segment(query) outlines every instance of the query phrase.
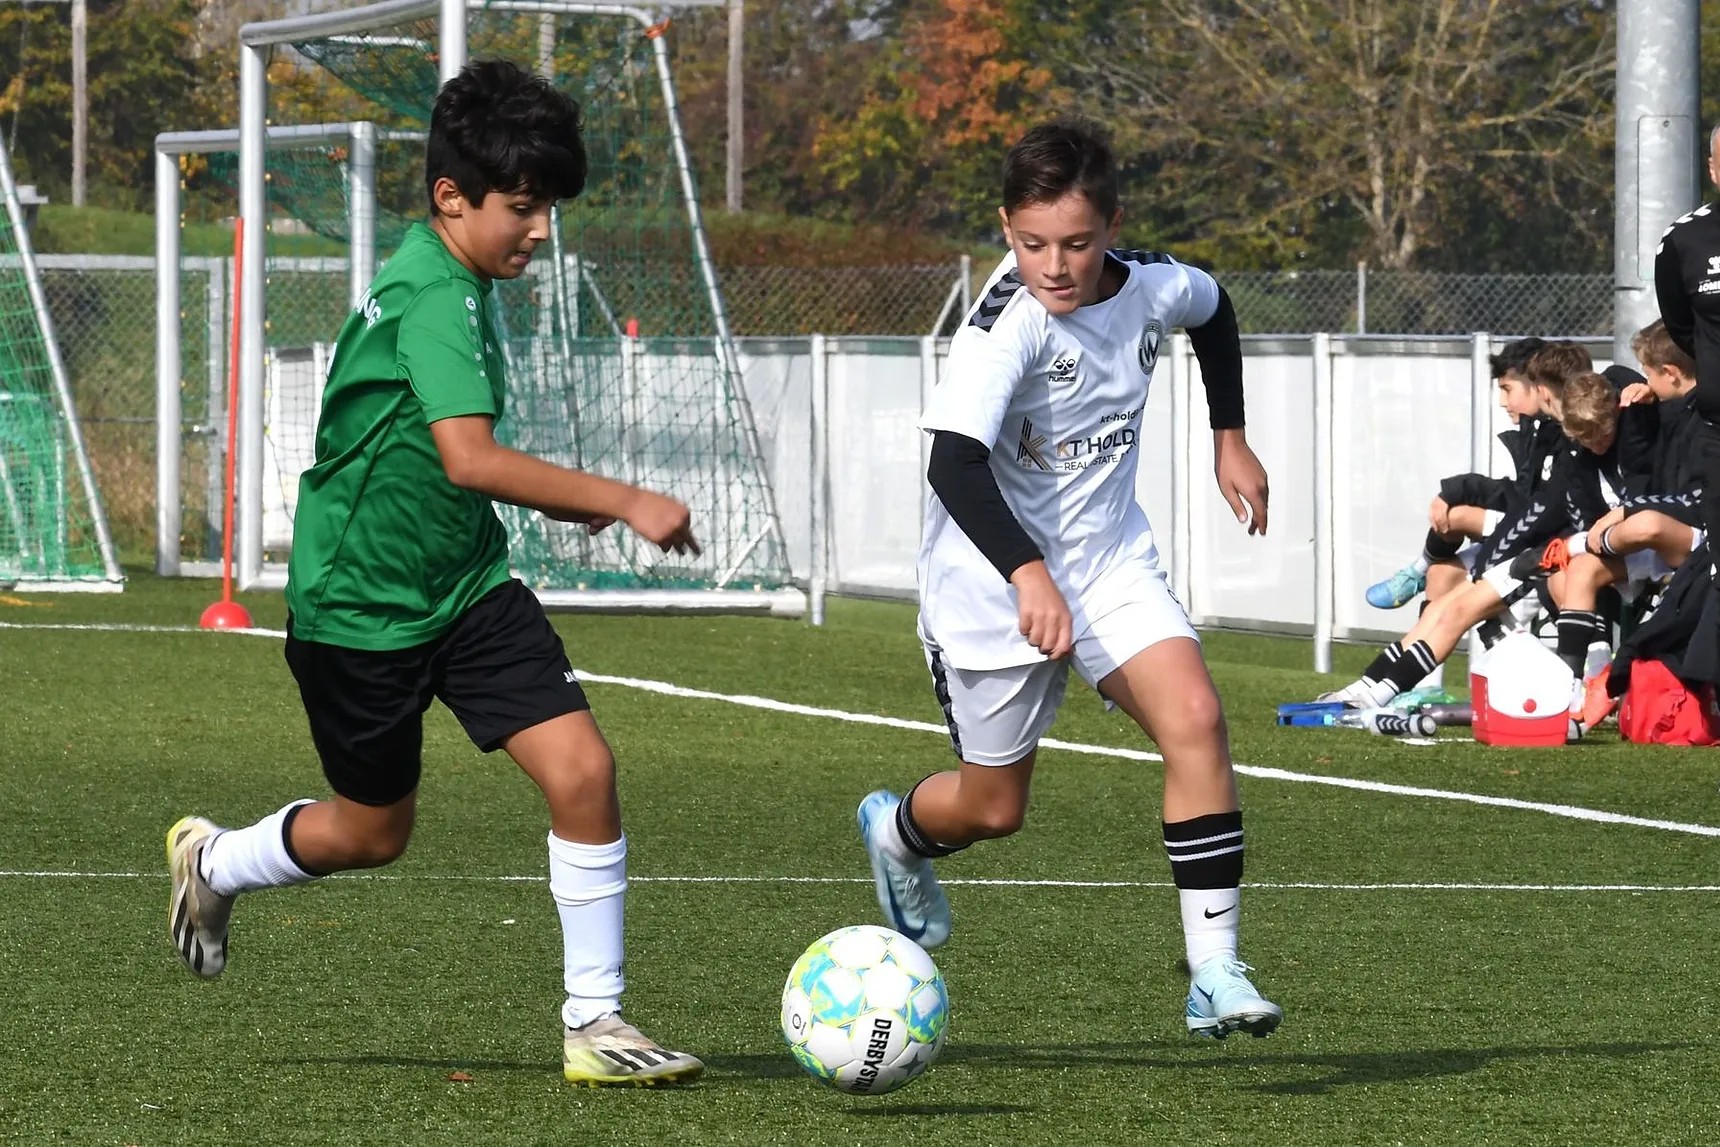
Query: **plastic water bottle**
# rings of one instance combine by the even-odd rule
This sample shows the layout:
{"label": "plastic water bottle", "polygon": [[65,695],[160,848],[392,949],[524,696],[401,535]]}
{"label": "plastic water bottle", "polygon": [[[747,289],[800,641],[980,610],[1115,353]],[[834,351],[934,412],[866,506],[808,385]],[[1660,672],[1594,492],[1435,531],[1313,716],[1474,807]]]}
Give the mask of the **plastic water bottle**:
{"label": "plastic water bottle", "polygon": [[1337,724],[1347,727],[1363,728],[1377,735],[1433,737],[1437,734],[1437,726],[1432,719],[1422,714],[1406,714],[1387,708],[1374,708],[1362,710],[1354,710],[1338,715]]}
{"label": "plastic water bottle", "polygon": [[1460,704],[1440,704],[1424,706],[1420,711],[1422,715],[1433,721],[1436,726],[1470,726],[1473,722],[1473,711],[1470,703]]}

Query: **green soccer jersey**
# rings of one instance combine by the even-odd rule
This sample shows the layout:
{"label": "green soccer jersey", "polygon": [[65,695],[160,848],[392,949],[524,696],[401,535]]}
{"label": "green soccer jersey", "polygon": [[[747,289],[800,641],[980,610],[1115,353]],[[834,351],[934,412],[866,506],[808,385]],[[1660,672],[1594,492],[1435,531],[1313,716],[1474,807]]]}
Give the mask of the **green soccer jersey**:
{"label": "green soccer jersey", "polygon": [[453,416],[486,415],[498,420],[503,413],[504,365],[490,321],[491,286],[459,263],[428,225],[414,225],[343,326],[336,343],[316,434],[314,466],[301,476],[286,594],[294,637],[357,649],[394,650],[431,641],[449,629],[470,605],[510,577],[505,531],[492,503],[484,494],[456,487],[446,476],[429,424]]}

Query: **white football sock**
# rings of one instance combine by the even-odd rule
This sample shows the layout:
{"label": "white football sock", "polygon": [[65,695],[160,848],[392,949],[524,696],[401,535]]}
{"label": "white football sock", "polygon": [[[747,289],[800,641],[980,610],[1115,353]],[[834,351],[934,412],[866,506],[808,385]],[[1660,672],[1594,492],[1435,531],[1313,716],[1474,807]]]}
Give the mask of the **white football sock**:
{"label": "white football sock", "polygon": [[1187,959],[1191,972],[1217,956],[1236,959],[1240,909],[1240,888],[1222,889],[1180,889],[1179,893]]}
{"label": "white football sock", "polygon": [[899,810],[892,810],[890,814],[875,821],[872,830],[874,842],[891,858],[903,864],[914,865],[925,858],[910,848],[902,834],[899,821]]}
{"label": "white football sock", "polygon": [[1430,567],[1428,556],[1424,553],[1413,560],[1410,564],[1410,568],[1417,574],[1425,575],[1428,571]]}
{"label": "white football sock", "polygon": [[606,845],[591,845],[567,841],[551,833],[548,838],[550,861],[550,889],[560,917],[564,943],[564,984],[568,996],[562,1010],[562,1020],[567,1027],[581,1027],[607,1013],[617,1012],[623,988],[623,904],[626,887],[626,836]]}
{"label": "white football sock", "polygon": [[1587,534],[1583,532],[1578,532],[1566,539],[1566,548],[1569,555],[1576,556],[1587,552]]}
{"label": "white football sock", "polygon": [[295,808],[316,802],[304,798],[289,804],[250,826],[221,832],[204,848],[201,860],[202,876],[217,895],[228,895],[305,883],[317,877],[299,866],[287,848],[284,835],[286,822]]}

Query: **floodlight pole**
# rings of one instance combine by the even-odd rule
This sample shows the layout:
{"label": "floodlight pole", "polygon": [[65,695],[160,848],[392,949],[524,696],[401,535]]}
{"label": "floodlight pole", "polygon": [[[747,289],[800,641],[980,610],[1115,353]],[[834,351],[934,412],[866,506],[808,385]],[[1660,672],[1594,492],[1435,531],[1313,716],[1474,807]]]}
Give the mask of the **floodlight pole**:
{"label": "floodlight pole", "polygon": [[73,113],[72,120],[72,140],[73,158],[71,194],[73,207],[84,207],[86,199],[87,140],[88,134],[87,45],[87,11],[86,0],[71,0],[71,13]]}
{"label": "floodlight pole", "polygon": [[730,214],[742,212],[744,144],[743,123],[744,111],[743,92],[744,0],[730,0],[727,88],[726,192],[726,208]]}

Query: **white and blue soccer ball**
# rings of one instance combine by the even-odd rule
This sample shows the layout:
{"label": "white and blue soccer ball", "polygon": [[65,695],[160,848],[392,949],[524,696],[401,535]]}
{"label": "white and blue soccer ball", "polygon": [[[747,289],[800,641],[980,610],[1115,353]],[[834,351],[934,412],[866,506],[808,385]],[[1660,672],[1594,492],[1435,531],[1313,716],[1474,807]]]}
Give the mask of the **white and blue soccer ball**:
{"label": "white and blue soccer ball", "polygon": [[809,1074],[840,1091],[871,1096],[896,1090],[921,1075],[940,1053],[947,1029],[948,998],[942,976],[926,952],[906,936],[881,926],[859,925],[839,929],[815,941],[792,966],[782,995],[781,1028],[794,1058]]}

